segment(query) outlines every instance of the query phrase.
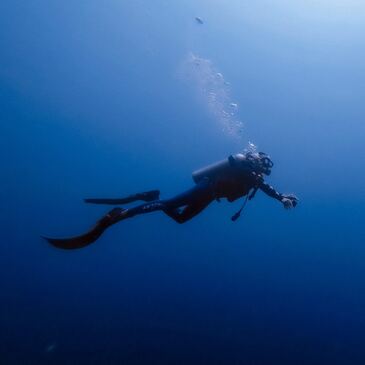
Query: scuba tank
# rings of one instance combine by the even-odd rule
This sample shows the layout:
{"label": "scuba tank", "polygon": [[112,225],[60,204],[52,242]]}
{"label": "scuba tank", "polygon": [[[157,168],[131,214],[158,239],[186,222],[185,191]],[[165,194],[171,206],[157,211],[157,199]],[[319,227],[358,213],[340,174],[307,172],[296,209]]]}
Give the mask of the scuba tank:
{"label": "scuba tank", "polygon": [[252,171],[252,163],[248,160],[244,154],[238,153],[239,154],[231,155],[225,159],[212,164],[197,170],[193,172],[192,177],[196,184],[200,182],[204,179],[209,179],[210,181],[214,181],[218,178],[222,176],[228,176],[237,172],[248,173]]}
{"label": "scuba tank", "polygon": [[[223,176],[229,177],[232,176],[238,177],[237,176],[250,174],[255,172],[255,168],[254,161],[251,157],[251,155],[238,153],[239,154],[231,155],[226,159],[222,160],[193,172],[192,177],[195,183],[197,184],[203,180],[206,179],[213,182]],[[232,221],[236,221],[240,216],[248,200],[251,200],[255,195],[258,189],[258,186],[254,186],[252,193],[248,192],[241,207],[231,218]]]}

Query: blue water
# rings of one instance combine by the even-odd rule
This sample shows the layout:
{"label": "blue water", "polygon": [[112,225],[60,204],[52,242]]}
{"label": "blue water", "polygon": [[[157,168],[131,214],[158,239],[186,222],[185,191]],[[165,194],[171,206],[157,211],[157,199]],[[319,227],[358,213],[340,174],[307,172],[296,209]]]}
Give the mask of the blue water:
{"label": "blue water", "polygon": [[[0,4],[0,157],[1,168],[0,337],[0,364],[283,364],[365,364],[365,239],[364,228],[365,178],[364,165],[365,5],[360,1],[224,1],[191,0],[181,1],[31,1],[3,0]],[[270,154],[276,165],[268,181],[281,191],[297,193],[301,201],[295,210],[285,211],[281,204],[260,193],[248,204],[240,220],[233,224],[229,218],[241,204],[215,203],[191,221],[181,226],[159,213],[136,217],[110,228],[98,242],[82,250],[66,252],[51,248],[39,235],[64,236],[81,233],[106,212],[107,207],[84,205],[81,198],[102,195],[113,197],[158,188],[166,198],[192,186],[191,171],[244,149],[249,141]],[[192,54],[206,61],[222,81],[205,90],[199,77],[212,77],[200,71],[191,79],[192,65],[186,62]],[[229,122],[221,118],[230,103],[239,104]],[[209,91],[217,94],[220,104],[209,98]],[[234,122],[241,127],[231,129]]]}

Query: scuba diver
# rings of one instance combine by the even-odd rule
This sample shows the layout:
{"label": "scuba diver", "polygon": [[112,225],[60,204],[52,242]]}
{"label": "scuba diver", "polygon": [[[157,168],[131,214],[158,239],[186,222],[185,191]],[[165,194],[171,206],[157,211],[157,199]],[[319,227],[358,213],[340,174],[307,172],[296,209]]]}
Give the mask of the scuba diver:
{"label": "scuba diver", "polygon": [[297,196],[290,194],[281,194],[264,181],[264,175],[270,175],[273,163],[268,155],[262,152],[249,152],[232,155],[226,159],[193,172],[194,187],[187,191],[170,199],[159,200],[160,191],[156,190],[144,192],[118,199],[107,199],[93,198],[83,200],[87,203],[116,205],[129,203],[140,200],[146,203],[127,209],[118,207],[113,209],[100,219],[91,230],[82,235],[63,239],[42,237],[55,247],[63,249],[75,249],[84,247],[96,241],[107,228],[120,221],[142,214],[158,211],[163,212],[178,223],[184,223],[203,211],[211,202],[225,198],[231,203],[241,197],[245,197],[242,207],[231,219],[233,221],[237,220],[246,203],[254,197],[258,189],[262,190],[267,195],[281,202],[286,210],[295,207],[298,202]]}

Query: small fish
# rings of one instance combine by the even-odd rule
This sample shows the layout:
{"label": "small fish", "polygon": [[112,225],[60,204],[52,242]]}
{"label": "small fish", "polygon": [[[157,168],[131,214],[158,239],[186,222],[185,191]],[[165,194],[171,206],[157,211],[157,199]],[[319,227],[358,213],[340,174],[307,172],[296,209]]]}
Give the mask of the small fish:
{"label": "small fish", "polygon": [[56,349],[57,345],[57,343],[53,342],[55,343],[52,343],[47,346],[46,345],[45,351],[46,353],[50,353],[54,351]]}
{"label": "small fish", "polygon": [[205,23],[203,21],[202,18],[199,17],[195,17],[196,22],[202,25],[203,24]]}

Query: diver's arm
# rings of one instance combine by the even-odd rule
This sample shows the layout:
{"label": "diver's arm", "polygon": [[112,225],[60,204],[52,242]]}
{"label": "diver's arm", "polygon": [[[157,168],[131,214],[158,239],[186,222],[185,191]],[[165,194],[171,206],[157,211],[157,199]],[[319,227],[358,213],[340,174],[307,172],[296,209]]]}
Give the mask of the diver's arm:
{"label": "diver's arm", "polygon": [[283,195],[275,190],[272,186],[263,181],[260,184],[259,188],[266,194],[271,197],[280,201],[281,203],[283,196]]}
{"label": "diver's arm", "polygon": [[270,185],[263,181],[262,181],[259,186],[260,189],[269,196],[279,201],[283,204],[285,209],[289,209],[294,207],[297,205],[298,201],[297,197],[293,195],[288,195],[282,194],[278,192]]}

